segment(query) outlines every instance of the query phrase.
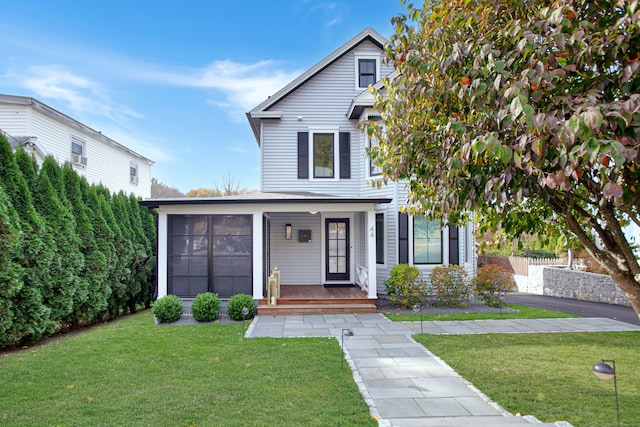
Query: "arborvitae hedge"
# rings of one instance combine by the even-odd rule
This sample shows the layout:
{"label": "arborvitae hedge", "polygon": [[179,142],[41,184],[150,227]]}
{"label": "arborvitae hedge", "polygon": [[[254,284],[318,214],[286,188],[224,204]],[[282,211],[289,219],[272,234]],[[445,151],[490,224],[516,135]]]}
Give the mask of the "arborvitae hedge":
{"label": "arborvitae hedge", "polygon": [[48,282],[49,268],[53,258],[53,242],[47,240],[44,232],[45,228],[45,221],[34,208],[29,183],[25,178],[24,169],[29,177],[33,178],[34,186],[37,179],[36,164],[23,150],[18,150],[15,159],[8,143],[0,138],[0,182],[19,217],[22,231],[23,246],[22,255],[19,261],[23,268],[23,276],[20,282],[30,284],[22,287],[18,293],[13,299],[13,319],[11,327],[6,336],[11,344],[16,344],[24,340],[36,340],[53,332],[57,326],[50,318],[51,309],[44,305],[42,292]]}
{"label": "arborvitae hedge", "polygon": [[90,324],[119,316],[124,310],[135,311],[137,304],[150,305],[155,288],[155,222],[153,216],[132,196],[111,194],[105,187],[90,185],[67,164],[61,167],[51,158],[46,158],[40,170],[34,159],[21,149],[14,154],[4,136],[0,134],[0,348],[27,344],[64,329]]}

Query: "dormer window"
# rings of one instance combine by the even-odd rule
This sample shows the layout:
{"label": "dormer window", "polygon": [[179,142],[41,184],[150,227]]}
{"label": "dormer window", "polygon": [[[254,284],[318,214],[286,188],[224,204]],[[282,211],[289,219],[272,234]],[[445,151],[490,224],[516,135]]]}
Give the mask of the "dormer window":
{"label": "dormer window", "polygon": [[367,87],[374,84],[376,80],[375,65],[375,60],[369,59],[360,59],[358,64],[359,66],[359,87]]}
{"label": "dormer window", "polygon": [[365,56],[355,55],[356,89],[365,89],[369,86],[375,84],[379,79],[380,72],[379,57],[369,56]]}
{"label": "dormer window", "polygon": [[85,156],[86,142],[76,137],[72,137],[71,146],[71,160],[74,165],[85,167],[87,164],[87,157]]}

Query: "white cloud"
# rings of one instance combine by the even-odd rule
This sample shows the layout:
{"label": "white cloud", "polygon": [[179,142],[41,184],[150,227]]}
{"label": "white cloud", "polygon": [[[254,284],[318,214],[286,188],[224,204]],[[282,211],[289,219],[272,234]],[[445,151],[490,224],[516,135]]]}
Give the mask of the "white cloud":
{"label": "white cloud", "polygon": [[61,66],[53,65],[49,66],[35,66],[28,68],[18,76],[12,74],[11,78],[17,81],[18,85],[33,92],[45,103],[51,99],[68,104],[70,111],[63,112],[95,129],[99,129],[104,135],[142,155],[157,162],[167,162],[174,156],[136,131],[135,126],[136,120],[144,117],[132,108],[113,101],[108,91],[98,83],[86,77],[76,74]]}
{"label": "white cloud", "polygon": [[229,60],[217,60],[202,69],[195,69],[178,72],[151,72],[147,77],[160,82],[176,85],[216,90],[224,94],[224,99],[210,99],[206,101],[211,105],[243,112],[248,111],[276,92],[301,74],[300,70],[289,72],[277,69],[276,62],[268,60],[260,61],[255,63],[245,64]]}
{"label": "white cloud", "polygon": [[294,10],[294,14],[300,14],[305,17],[309,17],[313,15],[321,15],[325,21],[323,26],[325,29],[330,28],[342,22],[342,16],[347,13],[349,9],[348,5],[341,4],[334,2],[314,2],[307,0],[303,0],[297,4]]}
{"label": "white cloud", "polygon": [[49,66],[35,66],[28,68],[19,78],[19,85],[32,91],[40,97],[66,102],[74,113],[85,115],[89,113],[100,116],[105,116],[122,125],[126,124],[130,118],[141,118],[140,114],[130,107],[115,103],[101,85],[91,79],[75,74],[63,67],[55,65]]}

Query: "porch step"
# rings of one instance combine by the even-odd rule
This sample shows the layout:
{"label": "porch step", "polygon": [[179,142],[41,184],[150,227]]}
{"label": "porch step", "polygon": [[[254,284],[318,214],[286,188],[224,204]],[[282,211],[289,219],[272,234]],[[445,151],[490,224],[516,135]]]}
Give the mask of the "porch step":
{"label": "porch step", "polygon": [[351,313],[355,314],[372,313],[378,312],[375,304],[370,302],[362,303],[339,303],[328,301],[317,301],[306,303],[283,303],[280,299],[277,305],[273,306],[266,305],[266,299],[264,303],[259,303],[257,309],[258,315],[295,315],[318,314],[334,314]]}

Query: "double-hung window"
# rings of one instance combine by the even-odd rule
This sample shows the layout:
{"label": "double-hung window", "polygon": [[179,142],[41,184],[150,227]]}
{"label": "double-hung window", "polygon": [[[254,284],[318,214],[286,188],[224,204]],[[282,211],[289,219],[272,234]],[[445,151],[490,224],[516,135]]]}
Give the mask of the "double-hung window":
{"label": "double-hung window", "polygon": [[351,178],[351,157],[350,132],[341,132],[336,128],[334,129],[311,129],[307,132],[298,132],[297,148],[298,162],[298,179],[330,179],[334,180]]}
{"label": "double-hung window", "polygon": [[130,183],[133,184],[137,185],[139,182],[138,171],[138,167],[137,165],[132,163],[131,165],[130,163]]}
{"label": "double-hung window", "polygon": [[87,158],[85,154],[85,145],[86,145],[85,141],[75,137],[72,137],[71,142],[71,160],[73,164],[83,166],[87,166]]}
{"label": "double-hung window", "polygon": [[[369,156],[367,156],[368,164],[369,177],[373,177],[380,176],[382,173],[380,167],[373,162]],[[374,134],[368,138],[369,142],[369,148],[372,149],[377,148],[379,144],[378,138]],[[380,131],[384,132],[384,127],[380,125]]]}
{"label": "double-hung window", "polygon": [[355,89],[360,90],[365,89],[369,86],[375,84],[380,78],[380,57],[378,56],[355,54]]}
{"label": "double-hung window", "polygon": [[358,64],[359,72],[358,70],[359,80],[359,87],[364,88],[374,84],[376,81],[376,61],[373,59],[359,59]]}

